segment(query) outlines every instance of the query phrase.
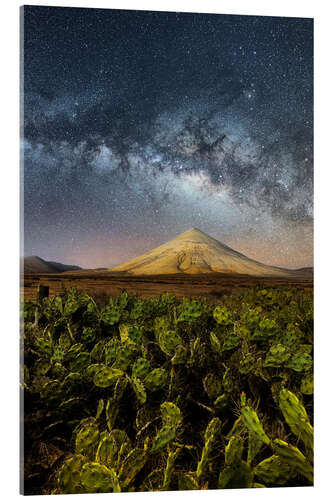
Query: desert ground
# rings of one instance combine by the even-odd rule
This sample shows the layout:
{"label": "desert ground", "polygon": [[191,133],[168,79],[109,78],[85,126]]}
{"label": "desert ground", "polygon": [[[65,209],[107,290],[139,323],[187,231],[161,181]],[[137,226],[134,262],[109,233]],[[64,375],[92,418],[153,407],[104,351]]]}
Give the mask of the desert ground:
{"label": "desert ground", "polygon": [[88,270],[53,274],[44,273],[36,274],[25,273],[21,285],[21,296],[26,300],[35,300],[39,284],[49,286],[49,296],[52,297],[61,292],[63,287],[68,288],[74,286],[80,291],[85,292],[97,298],[101,298],[109,296],[117,296],[124,290],[133,295],[144,298],[156,297],[165,292],[173,292],[177,298],[203,296],[215,300],[225,294],[257,285],[264,286],[280,286],[295,287],[301,289],[313,289],[313,278],[305,275],[296,276],[292,278],[270,277],[256,277],[243,275],[211,274],[187,275],[189,274],[142,276],[111,273],[107,271],[101,271]]}

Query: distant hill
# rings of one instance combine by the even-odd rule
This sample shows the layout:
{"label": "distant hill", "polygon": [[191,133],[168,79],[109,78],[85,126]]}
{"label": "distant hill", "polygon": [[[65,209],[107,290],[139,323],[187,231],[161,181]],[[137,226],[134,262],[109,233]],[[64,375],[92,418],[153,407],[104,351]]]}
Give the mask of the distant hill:
{"label": "distant hill", "polygon": [[123,264],[110,269],[113,272],[123,272],[136,275],[150,275],[183,273],[188,274],[222,273],[229,274],[238,274],[263,277],[265,276],[290,277],[298,276],[302,273],[263,264],[245,256],[204,233],[196,228],[192,228],[168,242],[146,253]]}
{"label": "distant hill", "polygon": [[56,262],[49,261],[45,261],[45,260],[37,256],[32,256],[24,258],[23,262],[24,272],[27,273],[61,273],[67,271],[81,270],[82,268],[78,266],[72,265],[68,265]]}
{"label": "distant hill", "polygon": [[314,268],[312,267],[303,267],[305,268],[300,268],[295,271],[298,273],[304,275],[304,276],[313,278],[314,272]]}

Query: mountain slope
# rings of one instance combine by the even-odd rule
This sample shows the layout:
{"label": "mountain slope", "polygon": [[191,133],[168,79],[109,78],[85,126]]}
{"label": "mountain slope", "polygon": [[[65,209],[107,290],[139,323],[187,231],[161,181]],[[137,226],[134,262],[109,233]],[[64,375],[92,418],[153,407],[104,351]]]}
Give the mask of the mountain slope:
{"label": "mountain slope", "polygon": [[115,267],[109,270],[116,271],[121,271],[136,275],[176,274],[177,273],[195,274],[212,273],[243,274],[257,276],[288,276],[293,275],[293,272],[288,270],[266,265],[251,259],[225,245],[195,228],[192,228],[170,241],[144,254],[121,265]]}
{"label": "mountain slope", "polygon": [[45,260],[37,256],[25,257],[23,261],[24,273],[58,273],[75,270],[79,270],[82,269],[78,266],[62,264],[63,263],[45,261]]}

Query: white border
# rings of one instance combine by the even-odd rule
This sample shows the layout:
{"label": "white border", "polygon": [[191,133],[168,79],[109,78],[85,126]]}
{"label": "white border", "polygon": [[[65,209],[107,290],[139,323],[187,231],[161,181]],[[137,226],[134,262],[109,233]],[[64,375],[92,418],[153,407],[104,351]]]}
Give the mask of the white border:
{"label": "white border", "polygon": [[[332,230],[333,226],[332,191],[333,184],[332,167],[332,94],[333,90],[332,71],[332,9],[327,1],[318,2],[303,0],[280,0],[276,2],[253,0],[226,0],[222,2],[215,0],[173,0],[61,1],[39,1],[29,0],[27,5],[42,5],[172,11],[305,17],[315,17],[315,322],[315,488],[258,489],[254,490],[226,490],[197,492],[149,493],[128,494],[134,499],[164,497],[171,494],[174,500],[188,496],[192,499],[198,498],[201,493],[210,498],[222,495],[226,498],[259,498],[279,499],[282,495],[287,498],[329,498],[332,487],[332,464],[333,442],[331,391],[333,344],[332,311],[333,307],[332,280]],[[1,254],[2,270],[0,291],[2,295],[0,303],[3,307],[1,313],[1,376],[2,390],[1,419],[2,438],[0,469],[2,473],[1,491],[3,498],[18,498],[19,480],[19,439],[18,350],[19,218],[19,99],[19,6],[23,3],[16,0],[1,3],[0,13],[1,59],[1,183]],[[88,497],[101,500],[100,494]],[[67,494],[66,499],[81,497]]]}

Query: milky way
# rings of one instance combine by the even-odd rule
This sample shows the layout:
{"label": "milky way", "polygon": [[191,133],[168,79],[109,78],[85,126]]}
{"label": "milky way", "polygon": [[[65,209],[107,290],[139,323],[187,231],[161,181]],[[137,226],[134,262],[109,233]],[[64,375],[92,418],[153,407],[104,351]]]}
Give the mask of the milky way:
{"label": "milky way", "polygon": [[312,19],[170,13],[47,7],[24,7],[24,113],[24,254],[90,267],[116,265],[159,245],[194,226],[251,257],[266,263],[289,267],[312,266],[313,210],[313,25]]}

